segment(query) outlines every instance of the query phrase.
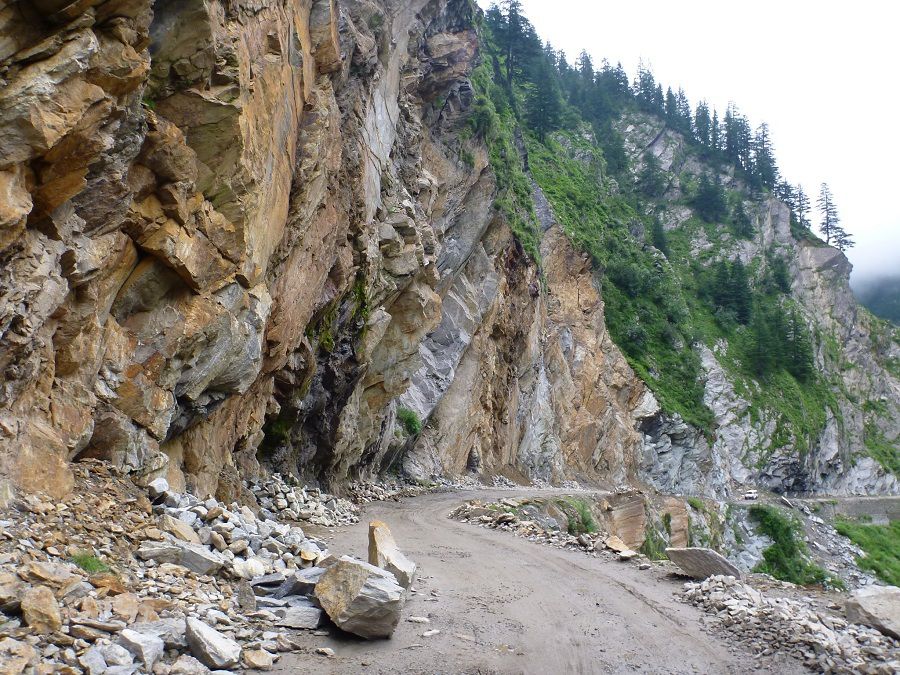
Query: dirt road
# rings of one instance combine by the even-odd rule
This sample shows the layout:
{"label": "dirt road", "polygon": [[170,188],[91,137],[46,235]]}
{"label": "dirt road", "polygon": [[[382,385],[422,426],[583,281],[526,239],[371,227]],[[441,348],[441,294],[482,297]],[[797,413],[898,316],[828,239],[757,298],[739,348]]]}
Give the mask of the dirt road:
{"label": "dirt road", "polygon": [[[702,631],[699,610],[674,600],[682,582],[659,570],[639,570],[636,565],[596,559],[577,552],[547,547],[507,534],[449,520],[447,514],[466,499],[514,496],[518,493],[481,491],[426,495],[400,503],[372,503],[364,509],[362,521],[335,534],[329,543],[333,549],[366,559],[368,520],[379,519],[389,523],[401,548],[419,565],[420,580],[403,613],[404,618],[391,640],[366,642],[332,632],[328,638],[301,633],[300,642],[309,647],[331,647],[337,654],[332,658],[302,654],[287,654],[276,667],[276,673],[699,673],[804,672],[791,661],[765,665]],[[407,622],[409,616],[428,616],[432,622],[426,625]],[[429,629],[441,630],[437,636],[421,637]]]}

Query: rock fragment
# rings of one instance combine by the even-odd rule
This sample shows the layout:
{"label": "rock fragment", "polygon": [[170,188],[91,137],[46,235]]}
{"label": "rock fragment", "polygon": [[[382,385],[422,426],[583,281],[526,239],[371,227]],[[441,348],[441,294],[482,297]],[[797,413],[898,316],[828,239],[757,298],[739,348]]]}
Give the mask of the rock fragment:
{"label": "rock fragment", "polygon": [[135,658],[143,663],[146,669],[151,670],[157,661],[163,654],[165,649],[165,645],[162,639],[154,635],[139,632],[126,628],[121,631],[118,636],[119,644],[129,651]]}
{"label": "rock fragment", "polygon": [[203,622],[197,619],[189,617],[186,621],[186,639],[192,654],[206,666],[216,669],[224,669],[233,667],[239,663],[241,655],[241,648],[239,644]]}
{"label": "rock fragment", "polygon": [[370,564],[392,573],[398,582],[404,589],[408,590],[415,580],[417,566],[400,551],[388,526],[383,521],[371,521],[369,527],[368,560]]}
{"label": "rock fragment", "polygon": [[51,589],[47,586],[39,585],[27,590],[21,598],[21,609],[23,617],[26,623],[34,632],[42,634],[50,633],[61,629],[62,619],[59,605]]}
{"label": "rock fragment", "polygon": [[845,614],[849,621],[869,626],[878,630],[884,634],[900,640],[900,588],[893,586],[882,586],[873,585],[860,588],[852,592],[845,605]]}

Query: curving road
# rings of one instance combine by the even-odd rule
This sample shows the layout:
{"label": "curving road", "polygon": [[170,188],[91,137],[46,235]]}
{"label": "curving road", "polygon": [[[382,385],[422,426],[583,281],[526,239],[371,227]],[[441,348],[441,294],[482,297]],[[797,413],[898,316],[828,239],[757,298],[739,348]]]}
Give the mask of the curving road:
{"label": "curving road", "polygon": [[[590,557],[578,552],[547,547],[511,535],[449,520],[446,514],[468,498],[492,499],[519,495],[509,491],[482,491],[427,495],[400,502],[376,502],[365,506],[362,522],[327,537],[333,551],[367,558],[367,521],[377,519],[388,522],[400,546],[419,566],[419,582],[403,613],[404,618],[391,640],[366,642],[332,632],[328,637],[302,633],[297,638],[305,647],[331,647],[337,655],[331,658],[302,653],[286,654],[276,666],[275,673],[692,673],[806,672],[794,661],[761,662],[701,630],[700,611],[674,600],[682,582],[659,568],[641,571],[636,565]],[[404,621],[408,616],[429,616],[430,625]],[[421,637],[429,629],[441,630],[437,636]],[[520,496],[540,493],[528,490]]]}

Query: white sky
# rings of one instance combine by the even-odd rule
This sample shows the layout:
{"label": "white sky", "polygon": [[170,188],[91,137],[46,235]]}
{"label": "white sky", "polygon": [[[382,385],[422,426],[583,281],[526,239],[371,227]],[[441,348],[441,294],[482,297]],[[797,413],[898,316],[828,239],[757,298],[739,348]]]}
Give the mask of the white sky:
{"label": "white sky", "polygon": [[[583,47],[591,54],[597,68],[604,57],[614,64],[620,60],[632,80],[640,58],[649,63],[656,77],[664,86],[683,86],[693,107],[703,97],[722,114],[732,99],[754,128],[762,121],[768,122],[782,175],[793,184],[800,182],[815,199],[821,181],[829,182],[844,227],[855,236],[857,244],[848,254],[855,267],[855,279],[877,272],[900,272],[900,130],[897,119],[900,112],[900,5],[892,0],[858,0],[854,2],[799,0],[757,0],[749,2],[646,0],[521,0],[526,12],[541,37],[565,52],[571,64]],[[478,0],[485,9],[491,0]]]}

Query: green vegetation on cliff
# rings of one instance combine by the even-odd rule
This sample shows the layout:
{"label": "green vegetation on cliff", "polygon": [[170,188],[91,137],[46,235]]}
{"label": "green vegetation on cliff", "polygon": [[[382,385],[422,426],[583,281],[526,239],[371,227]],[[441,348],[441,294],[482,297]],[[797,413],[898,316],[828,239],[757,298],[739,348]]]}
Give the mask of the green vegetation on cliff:
{"label": "green vegetation on cliff", "polygon": [[[550,203],[557,221],[576,244],[593,258],[600,275],[609,331],[638,375],[651,387],[663,408],[712,435],[713,414],[705,404],[700,345],[716,347],[716,356],[741,396],[752,402],[751,415],[772,417],[777,429],[770,448],[756,448],[762,459],[778,448],[791,448],[801,456],[815,444],[830,414],[841,421],[831,386],[818,375],[813,364],[813,338],[797,305],[790,299],[790,277],[785,253],[770,245],[765,255],[741,261],[742,240],[760,248],[758,228],[771,195],[792,205],[791,227],[796,236],[810,237],[809,197],[780,179],[766,125],[752,132],[746,119],[732,106],[721,119],[702,102],[693,113],[683,92],[664,92],[647,69],[641,69],[633,87],[621,67],[605,63],[598,70],[584,52],[573,67],[548,45],[543,45],[516,1],[490,8],[482,27],[483,59],[473,78],[477,98],[471,127],[486,138],[500,189],[499,207],[528,251],[538,249],[539,232],[531,205],[529,172]],[[682,143],[665,162],[646,146],[668,130],[681,134]]]}
{"label": "green vegetation on cliff", "polygon": [[870,570],[880,579],[886,583],[894,585],[900,585],[900,521],[893,521],[888,525],[877,525],[867,524],[845,520],[838,520],[835,525],[836,530],[842,535],[847,537],[864,551],[865,555],[856,559],[858,564],[861,568]]}
{"label": "green vegetation on cliff", "polygon": [[777,579],[801,585],[823,584],[831,580],[826,571],[809,561],[807,548],[803,540],[802,528],[799,523],[775,507],[758,505],[750,508],[749,515],[757,524],[760,532],[770,538],[774,543],[763,551],[763,560],[755,567],[754,571],[768,574]]}

